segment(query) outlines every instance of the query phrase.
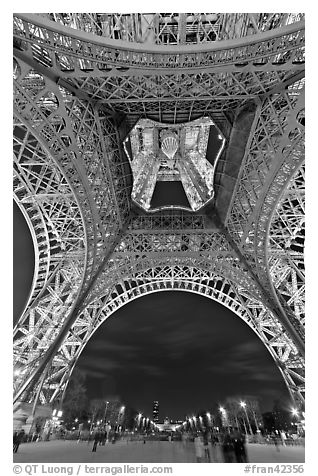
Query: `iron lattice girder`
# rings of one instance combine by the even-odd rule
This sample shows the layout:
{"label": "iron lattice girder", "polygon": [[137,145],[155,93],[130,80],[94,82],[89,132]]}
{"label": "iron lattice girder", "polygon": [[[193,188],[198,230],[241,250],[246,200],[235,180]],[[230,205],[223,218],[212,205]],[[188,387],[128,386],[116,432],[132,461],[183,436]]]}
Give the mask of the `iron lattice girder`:
{"label": "iron lattice girder", "polygon": [[[49,80],[38,74],[40,86],[33,90],[32,83],[25,87],[24,82],[25,78],[33,76],[32,70],[20,63],[25,70],[16,80],[16,93],[15,102],[17,113],[33,132],[36,137],[44,143],[71,184],[71,188],[79,203],[83,214],[88,243],[87,254],[87,279],[98,265],[99,257],[117,234],[122,222],[129,212],[128,190],[126,190],[126,180],[123,170],[124,162],[118,149],[117,132],[109,119],[101,113],[98,117],[89,104],[72,97],[66,92],[61,90]],[[112,161],[105,160],[105,151],[112,156]],[[115,179],[117,186],[116,192],[112,186]],[[106,137],[104,147],[101,145],[103,141],[102,137]],[[116,206],[117,201],[121,203]]]}
{"label": "iron lattice girder", "polygon": [[[83,274],[85,262],[84,260],[86,243],[81,214],[69,184],[54,162],[46,153],[35,138],[25,127],[22,123],[17,122],[15,126],[14,141],[15,158],[14,163],[15,168],[13,184],[14,197],[16,202],[26,218],[34,241],[37,245],[35,249],[35,261],[33,282],[27,303],[19,323],[23,321],[26,312],[33,308],[43,294],[47,285],[57,273],[61,273],[63,267],[62,262],[72,258],[80,257],[78,264],[78,278]],[[73,293],[78,288],[73,281]]]}
{"label": "iron lattice girder", "polygon": [[[191,73],[181,70],[173,74],[165,72],[152,77],[145,73],[139,76],[125,77],[124,75],[111,77],[100,78],[91,74],[86,77],[80,75],[68,82],[86,93],[99,104],[106,104],[113,109],[124,110],[128,112],[134,111],[134,107],[138,106],[138,101],[142,101],[142,107],[148,109],[155,103],[160,103],[162,107],[172,106],[176,103],[180,103],[180,108],[185,107],[182,102],[197,101],[200,108],[205,107],[201,102],[208,101],[210,109],[218,110],[225,107],[224,102],[229,101],[239,104],[243,101],[262,95],[271,90],[275,85],[279,85],[290,77],[294,76],[294,72],[286,67],[281,69],[267,72],[259,71],[253,72],[242,70],[230,73],[205,71],[201,73]],[[296,70],[303,73],[305,67],[301,67]]]}
{"label": "iron lattice girder", "polygon": [[304,61],[304,22],[300,21],[281,28],[241,39],[223,41],[222,44],[216,43],[207,43],[195,45],[180,45],[176,47],[151,45],[135,44],[107,39],[71,29],[33,14],[19,14],[14,16],[14,36],[20,48],[26,50],[39,62],[48,66],[54,66],[63,71],[88,69],[92,70],[112,68],[142,69],[142,75],[147,70],[162,69],[166,72],[181,68],[185,70],[195,68],[198,73],[201,69],[214,68],[220,65],[244,65],[245,61],[251,63],[266,63],[285,62],[290,63],[290,70],[292,63]]}
{"label": "iron lattice girder", "polygon": [[[299,89],[299,85],[293,85],[283,94],[275,95],[264,102],[261,108],[259,118],[242,164],[240,173],[226,220],[227,229],[249,264],[253,268],[269,294],[274,294],[281,311],[297,330],[300,337],[304,341],[304,331],[302,323],[299,319],[305,304],[301,302],[302,311],[298,311],[295,319],[295,309],[291,309],[290,303],[298,300],[298,286],[294,286],[288,302],[273,290],[272,274],[267,262],[271,259],[271,251],[268,247],[268,236],[273,214],[278,201],[284,191],[293,180],[293,176],[304,160],[304,127],[298,119],[304,107],[304,100],[303,89]],[[295,192],[299,187],[299,183],[294,188],[294,200],[289,202],[290,210],[297,209],[298,221],[302,227],[304,219],[304,210],[299,210],[297,203],[297,197],[300,192]],[[283,240],[289,238],[288,225],[280,228]],[[289,216],[285,215],[286,222],[290,222],[290,216],[293,212],[289,212]]]}
{"label": "iron lattice girder", "polygon": [[272,280],[274,290],[283,303],[296,317],[302,325],[304,325],[305,317],[304,313],[305,303],[304,249],[305,234],[304,209],[304,197],[305,193],[304,180],[304,162],[297,171],[289,185],[282,196],[274,214],[272,220],[268,235],[268,267]]}
{"label": "iron lattice girder", "polygon": [[[174,121],[190,120],[210,111],[227,110],[234,109],[244,101],[265,93],[275,85],[281,83],[298,71],[304,71],[303,56],[304,24],[301,22],[270,33],[270,40],[261,35],[257,44],[256,37],[249,40],[244,39],[242,45],[235,43],[235,49],[232,44],[208,45],[216,57],[211,58],[211,53],[205,52],[200,45],[191,46],[193,57],[192,66],[189,70],[182,62],[183,56],[179,48],[176,54],[178,70],[170,66],[173,51],[160,49],[162,58],[154,68],[110,68],[109,72],[91,66],[85,74],[85,56],[92,46],[97,37],[89,36],[89,47],[84,47],[78,37],[83,33],[63,28],[70,36],[62,48],[63,56],[71,54],[72,61],[76,60],[81,67],[63,71],[57,61],[58,53],[56,23],[50,22],[41,28],[38,23],[41,19],[33,14],[34,26],[16,18],[17,35],[30,42],[28,48],[20,55],[42,66],[49,67],[51,75],[54,71],[57,78],[64,78],[63,84],[81,95],[86,94],[99,105],[106,105],[116,112],[120,111],[130,115],[142,114],[170,121],[169,111],[175,110],[174,116],[182,115],[180,119],[174,117]],[[254,47],[256,52],[271,55],[276,65],[263,58],[261,64],[255,65],[255,58],[252,51]],[[111,48],[117,48],[113,56],[118,59],[122,50],[127,56],[127,43],[120,49],[117,41]],[[156,53],[149,53],[149,48],[142,53],[143,58]],[[111,64],[111,59],[107,56],[107,65]],[[73,52],[69,54],[69,48],[74,48]],[[281,46],[286,53],[280,53]],[[203,62],[204,55],[209,56]],[[133,65],[137,61],[134,55]],[[190,115],[183,116],[190,110]],[[36,47],[37,42],[43,46]],[[199,64],[203,61],[202,70]],[[126,58],[126,66],[130,61]],[[244,53],[246,47],[246,58]]]}
{"label": "iron lattice girder", "polygon": [[142,271],[146,267],[152,270],[165,265],[173,266],[180,262],[191,267],[195,266],[207,273],[212,271],[234,281],[241,280],[252,294],[260,299],[260,294],[256,285],[243,268],[222,234],[199,231],[194,232],[183,230],[174,230],[173,234],[168,231],[142,233],[136,232],[127,232],[115,250],[108,265],[101,274],[90,296],[90,302],[104,292],[105,288],[110,289],[116,285],[116,281],[128,279],[131,274]]}
{"label": "iron lattice girder", "polygon": [[112,39],[120,39],[131,42],[157,44],[174,44],[211,42],[237,38],[284,26],[301,20],[305,15],[301,13],[271,13],[237,13],[233,14],[221,13],[119,13],[78,13],[74,14],[50,13],[40,15],[69,27]]}
{"label": "iron lattice girder", "polygon": [[[94,77],[90,74],[84,79],[81,75],[72,81],[63,79],[58,71],[47,70],[44,66],[38,65],[23,53],[16,51],[17,57],[26,62],[31,66],[51,76],[53,80],[83,100],[87,100],[104,109],[110,114],[124,113],[137,119],[141,113],[157,120],[165,120],[169,122],[183,122],[197,118],[204,114],[220,111],[231,111],[238,107],[243,101],[268,94],[276,83],[276,88],[284,89],[286,82],[293,80],[295,74],[286,69],[267,73],[262,72],[256,73],[242,72],[230,74],[220,73],[183,74],[171,75],[162,75],[152,79],[146,75],[130,78],[123,77],[115,78],[102,78]],[[303,65],[299,70],[298,75],[304,73]],[[171,111],[175,111],[172,115],[174,120],[171,119]]]}
{"label": "iron lattice girder", "polygon": [[[125,207],[128,203],[127,192],[120,196],[120,187],[125,187],[125,179],[120,168],[122,158],[116,154],[117,147],[117,133],[111,123],[105,117],[101,116],[101,128],[111,132],[114,137],[111,143],[111,134],[107,135],[108,144],[107,150],[112,156],[115,170],[112,177],[109,171],[101,170],[100,161],[92,160],[92,140],[98,119],[89,106],[65,95],[48,79],[37,75],[38,83],[34,91],[31,80],[27,88],[21,86],[21,81],[34,75],[27,66],[20,62],[20,75],[17,79],[15,100],[19,122],[31,129],[34,140],[44,144],[44,155],[52,154],[54,169],[57,175],[61,172],[67,179],[70,192],[74,199],[80,206],[85,231],[79,227],[74,233],[79,242],[85,241],[86,249],[69,255],[61,250],[60,263],[62,263],[52,281],[52,276],[47,280],[44,293],[35,295],[35,309],[29,307],[20,320],[16,329],[15,354],[16,362],[24,365],[24,371],[17,380],[24,385],[29,375],[36,371],[43,354],[58,337],[76,301],[76,293],[82,288],[82,294],[91,281],[91,277],[100,263],[100,256],[104,256],[103,246],[107,247],[112,240],[118,236],[119,217],[114,206],[115,200],[124,200],[120,210],[125,218]],[[23,169],[32,179],[37,181],[36,188],[23,180],[26,192],[22,198],[30,202],[31,195],[39,207],[40,202],[43,215],[50,224],[55,234],[61,232],[63,246],[69,251],[67,234],[60,229],[62,222],[68,232],[76,213],[66,222],[61,218],[62,204],[60,189],[52,195],[52,182],[43,190],[48,177],[47,166],[45,170],[33,161],[24,161],[18,172],[23,177]],[[117,196],[111,196],[108,184],[118,176],[117,170],[121,173],[117,183]],[[46,208],[60,211],[59,215],[60,225],[44,212]],[[52,268],[57,258],[56,247],[52,245],[51,255],[47,265]],[[101,195],[101,184],[105,187],[106,193]],[[98,230],[98,222],[103,224],[100,228],[102,234]],[[34,213],[28,206],[31,218]],[[39,234],[39,227],[35,233],[42,240]],[[69,120],[76,117],[76,123]],[[24,149],[31,147],[24,144]],[[30,156],[22,153],[21,157]],[[46,242],[51,246],[50,239]]]}

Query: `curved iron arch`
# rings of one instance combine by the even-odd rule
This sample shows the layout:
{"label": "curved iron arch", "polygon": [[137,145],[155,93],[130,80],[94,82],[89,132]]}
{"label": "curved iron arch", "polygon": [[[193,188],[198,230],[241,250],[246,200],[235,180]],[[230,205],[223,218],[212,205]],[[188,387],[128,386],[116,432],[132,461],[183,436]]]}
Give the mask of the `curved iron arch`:
{"label": "curved iron arch", "polygon": [[[81,324],[75,323],[59,352],[71,357],[69,363],[64,369],[63,376],[54,393],[50,398],[51,402],[58,397],[61,391],[65,392],[69,378],[81,353],[92,336],[105,321],[109,317],[121,307],[138,298],[154,292],[180,290],[178,291],[192,292],[212,299],[225,306],[241,318],[256,334],[260,338],[275,362],[293,399],[303,403],[303,385],[295,381],[295,368],[301,369],[298,379],[302,381],[303,361],[291,341],[285,335],[279,343],[275,338],[279,324],[269,311],[265,309],[259,301],[248,294],[244,295],[243,290],[238,290],[234,284],[220,276],[214,275],[215,288],[205,284],[196,282],[190,279],[158,280],[150,280],[141,284],[137,282],[142,280],[137,277],[127,278],[121,285],[121,293],[118,284],[104,302],[100,298],[89,306],[92,310],[99,306],[98,310],[89,321],[90,309],[86,310],[80,318]],[[85,336],[74,347],[74,336],[85,333],[83,324],[85,314],[87,320]],[[55,365],[62,364],[57,355]],[[74,354],[70,354],[72,345]]]}

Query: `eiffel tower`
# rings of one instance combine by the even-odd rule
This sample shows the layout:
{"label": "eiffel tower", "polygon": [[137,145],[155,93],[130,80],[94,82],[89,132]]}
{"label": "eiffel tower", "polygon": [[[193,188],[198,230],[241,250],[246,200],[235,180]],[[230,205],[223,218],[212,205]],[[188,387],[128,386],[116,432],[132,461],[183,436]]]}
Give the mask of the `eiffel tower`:
{"label": "eiffel tower", "polygon": [[[32,288],[24,310],[14,329],[14,395],[15,411],[23,405],[33,414],[37,407],[50,408],[62,399],[76,362],[90,337],[111,314],[133,299],[162,290],[181,290],[201,294],[226,306],[254,330],[276,363],[295,403],[300,409],[304,404],[304,61],[304,15],[283,13],[239,14],[212,13],[50,14],[14,14],[14,198],[30,227],[35,249],[35,268]],[[182,203],[159,194],[159,202],[154,199],[163,188],[182,191]],[[213,132],[219,139],[218,153],[213,155]]]}

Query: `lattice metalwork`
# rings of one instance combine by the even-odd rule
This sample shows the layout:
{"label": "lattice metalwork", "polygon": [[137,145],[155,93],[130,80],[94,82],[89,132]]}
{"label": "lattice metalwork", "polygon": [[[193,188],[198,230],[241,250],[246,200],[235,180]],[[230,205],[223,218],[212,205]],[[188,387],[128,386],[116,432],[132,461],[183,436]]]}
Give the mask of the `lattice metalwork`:
{"label": "lattice metalwork", "polygon": [[185,45],[180,49],[166,51],[159,47],[153,46],[151,52],[141,44],[128,43],[124,45],[112,42],[107,45],[98,36],[88,40],[78,33],[62,26],[35,15],[15,17],[15,42],[22,55],[35,64],[46,66],[59,77],[65,79],[68,85],[87,93],[89,97],[115,111],[124,113],[137,119],[141,115],[147,116],[159,121],[178,122],[195,119],[212,111],[233,110],[244,101],[264,94],[287,78],[304,69],[304,24],[300,22],[258,36],[241,42],[206,43],[189,46]]}
{"label": "lattice metalwork", "polygon": [[[155,291],[179,289],[199,293],[218,301],[232,310],[254,330],[274,358],[294,399],[302,404],[304,397],[304,268],[303,264],[304,212],[304,22],[301,14],[87,14],[14,15],[15,199],[27,218],[36,250],[35,276],[29,302],[15,329],[15,400],[46,403],[61,398],[80,353],[93,333],[112,312],[136,297]],[[227,145],[216,167],[216,200],[196,213],[176,211],[154,213],[150,216],[135,210],[131,203],[132,173],[121,144],[140,117],[171,124],[187,122],[205,116],[212,118],[225,136]],[[239,144],[242,130],[246,137]],[[224,193],[227,200],[217,200]],[[231,174],[231,188],[227,175]]]}
{"label": "lattice metalwork", "polygon": [[[286,93],[273,96],[264,102],[261,108],[260,113],[239,178],[226,224],[229,232],[258,276],[269,293],[272,293],[271,275],[275,271],[269,271],[268,260],[274,259],[272,246],[268,250],[268,230],[273,210],[283,191],[293,179],[295,172],[304,161],[304,125],[300,123],[304,107],[303,80],[286,89]],[[279,297],[277,301],[282,313],[286,316],[286,320],[291,322],[303,341],[304,331],[300,316],[304,311],[291,312],[287,304],[299,299],[298,290],[294,277],[293,291],[288,292],[293,294],[287,299]],[[300,222],[304,221],[304,209],[298,207],[298,196],[304,186],[300,186],[300,192],[295,193],[289,204],[292,208],[289,213],[300,215]],[[288,222],[291,218],[287,214],[284,218],[284,226],[280,226],[281,240],[288,242],[290,234]],[[285,263],[286,280],[290,263]],[[298,267],[295,259],[294,266]],[[301,183],[298,179],[297,186]]]}
{"label": "lattice metalwork", "polygon": [[77,359],[91,336],[105,320],[120,307],[141,296],[153,292],[171,290],[181,290],[197,293],[216,300],[226,306],[244,320],[256,333],[262,340],[274,359],[294,397],[299,403],[303,403],[304,389],[303,359],[299,355],[297,350],[283,330],[282,325],[276,320],[272,314],[264,310],[264,306],[247,291],[243,286],[235,284],[221,276],[210,271],[188,266],[163,264],[136,273],[133,277],[125,275],[119,280],[106,297],[102,294],[91,303],[80,317],[65,340],[61,349],[55,356],[49,373],[50,377],[42,389],[42,395],[43,401],[53,400],[65,388],[68,378]]}
{"label": "lattice metalwork", "polygon": [[157,13],[153,14],[141,13],[114,13],[110,14],[96,13],[51,13],[49,14],[40,14],[50,19],[70,27],[112,39],[132,42],[156,44],[177,44],[190,43],[195,44],[205,42],[210,42],[238,38],[264,31],[284,26],[302,20],[305,14],[275,13],[258,13],[254,14],[244,13],[229,14],[225,13]]}
{"label": "lattice metalwork", "polygon": [[81,211],[72,188],[48,152],[22,122],[15,118],[14,124],[14,175],[13,180],[14,198],[27,220],[35,245],[35,271],[31,291],[27,303],[14,332],[14,364],[18,370],[16,384],[32,370],[50,341],[55,338],[65,316],[69,311],[78,295],[84,274],[87,242]]}
{"label": "lattice metalwork", "polygon": [[279,297],[288,307],[290,312],[304,325],[305,317],[304,313],[305,303],[304,249],[305,235],[305,218],[304,201],[305,197],[304,176],[304,163],[297,172],[289,184],[276,209],[270,225],[268,237],[268,270],[275,290]]}

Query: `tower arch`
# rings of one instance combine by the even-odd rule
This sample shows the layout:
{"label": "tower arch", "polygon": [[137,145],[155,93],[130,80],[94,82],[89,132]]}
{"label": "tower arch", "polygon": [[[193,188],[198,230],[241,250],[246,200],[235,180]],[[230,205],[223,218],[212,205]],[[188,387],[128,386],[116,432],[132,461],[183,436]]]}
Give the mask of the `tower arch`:
{"label": "tower arch", "polygon": [[[55,313],[55,303],[69,303],[68,291],[58,287],[66,278],[48,266],[55,243],[50,236],[48,221],[31,222],[36,234],[39,257],[37,275],[54,284],[43,298],[43,307],[38,285],[33,286],[40,294],[26,308],[25,327],[18,328],[15,337],[15,353],[21,372],[16,399],[20,398],[33,402],[53,402],[65,388],[78,351],[103,316],[139,295],[166,289],[182,289],[203,294],[209,290],[240,313],[241,305],[281,370],[289,389],[298,401],[303,401],[303,357],[304,337],[303,292],[303,274],[296,271],[302,252],[294,249],[285,261],[272,243],[279,226],[279,215],[286,206],[296,213],[301,202],[302,181],[292,176],[304,158],[304,23],[302,14],[256,14],[210,14],[204,19],[189,14],[169,14],[169,23],[157,13],[128,17],[144,27],[137,33],[126,29],[127,17],[116,14],[95,18],[93,14],[15,14],[14,19],[14,74],[16,115],[38,138],[54,160],[61,167],[77,198],[82,219],[74,233],[83,242],[75,257],[68,254],[69,279],[76,284],[82,282],[80,293],[65,313]],[[131,202],[131,174],[122,150],[122,141],[141,116],[172,125],[192,120],[208,114],[226,129],[230,148],[220,157],[215,198],[200,214],[158,214],[152,217],[138,213]],[[32,203],[37,214],[51,203],[57,210],[66,197],[48,203],[37,192]],[[280,197],[283,189],[299,198],[299,203]],[[22,182],[23,172],[20,167],[15,181],[18,192]],[[65,215],[68,226],[73,222],[71,205]],[[41,168],[42,181],[47,177],[49,162]],[[159,34],[156,28],[157,20],[167,26]],[[189,24],[196,32],[196,39],[187,29]],[[241,115],[243,104],[252,106]],[[25,142],[30,146],[33,140],[30,134]],[[220,294],[220,279],[225,286]],[[243,129],[244,143],[239,140]]]}
{"label": "tower arch", "polygon": [[[151,276],[153,270],[148,268],[132,277],[126,276],[121,282],[116,284],[107,296],[101,295],[89,304],[70,331],[58,353],[53,360],[51,374],[59,375],[59,383],[55,382],[55,392],[47,395],[51,402],[60,398],[64,393],[71,374],[77,362],[87,343],[102,324],[119,309],[134,300],[152,293],[166,291],[179,291],[195,293],[213,300],[228,308],[248,325],[263,343],[273,359],[281,374],[293,400],[302,404],[304,400],[304,389],[303,382],[304,362],[293,343],[283,331],[283,327],[271,312],[265,308],[260,300],[244,288],[216,273],[180,265],[175,266],[173,270],[173,278],[171,273],[172,269],[164,266],[155,268],[157,279]],[[67,363],[61,359],[64,354],[69,356]],[[53,378],[50,383],[52,386]]]}

